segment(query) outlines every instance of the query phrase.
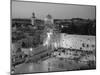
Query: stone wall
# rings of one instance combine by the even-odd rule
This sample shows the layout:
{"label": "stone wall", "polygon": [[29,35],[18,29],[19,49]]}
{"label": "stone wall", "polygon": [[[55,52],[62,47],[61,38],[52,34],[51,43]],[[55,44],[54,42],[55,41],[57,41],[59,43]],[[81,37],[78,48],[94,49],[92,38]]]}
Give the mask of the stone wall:
{"label": "stone wall", "polygon": [[96,37],[95,36],[81,35],[73,35],[65,34],[61,34],[60,43],[60,47],[74,49],[87,50],[95,50],[96,48],[95,49],[96,45]]}

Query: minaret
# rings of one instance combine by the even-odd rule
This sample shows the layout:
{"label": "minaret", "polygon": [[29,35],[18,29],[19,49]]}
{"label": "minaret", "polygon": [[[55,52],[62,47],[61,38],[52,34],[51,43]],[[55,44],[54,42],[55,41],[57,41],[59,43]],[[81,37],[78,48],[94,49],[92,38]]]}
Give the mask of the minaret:
{"label": "minaret", "polygon": [[33,11],[31,19],[31,24],[34,25],[35,25],[35,13]]}

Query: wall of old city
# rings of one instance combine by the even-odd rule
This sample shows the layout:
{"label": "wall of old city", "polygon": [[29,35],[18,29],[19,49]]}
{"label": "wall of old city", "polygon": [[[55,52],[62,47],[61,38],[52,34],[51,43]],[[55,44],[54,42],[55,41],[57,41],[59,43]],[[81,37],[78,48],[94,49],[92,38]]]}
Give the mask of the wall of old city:
{"label": "wall of old city", "polygon": [[95,46],[96,44],[95,39],[96,37],[95,36],[81,35],[73,35],[65,34],[61,34],[60,42],[60,46],[64,48],[76,49],[85,50],[92,51],[90,50],[95,50]]}

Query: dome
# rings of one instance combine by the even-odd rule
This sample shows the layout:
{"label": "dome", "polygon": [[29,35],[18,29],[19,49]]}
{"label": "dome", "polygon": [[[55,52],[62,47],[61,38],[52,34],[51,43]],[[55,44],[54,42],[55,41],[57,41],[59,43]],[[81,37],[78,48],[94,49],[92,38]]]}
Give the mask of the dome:
{"label": "dome", "polygon": [[52,17],[49,13],[46,17],[48,19],[52,19]]}

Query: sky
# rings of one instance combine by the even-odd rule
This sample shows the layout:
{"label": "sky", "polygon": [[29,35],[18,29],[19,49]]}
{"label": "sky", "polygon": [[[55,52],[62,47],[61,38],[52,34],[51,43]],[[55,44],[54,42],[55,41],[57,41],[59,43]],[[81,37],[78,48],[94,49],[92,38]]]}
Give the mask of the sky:
{"label": "sky", "polygon": [[12,11],[11,9],[12,13],[12,18],[31,18],[32,14],[32,12],[34,12],[36,17],[40,19],[42,19],[46,17],[46,15],[50,14],[55,19],[65,19],[78,18],[91,19],[95,19],[95,6],[76,5],[66,4],[59,4],[55,3],[57,4],[53,3],[55,4],[51,3],[47,3],[33,2],[19,1],[12,1]]}

